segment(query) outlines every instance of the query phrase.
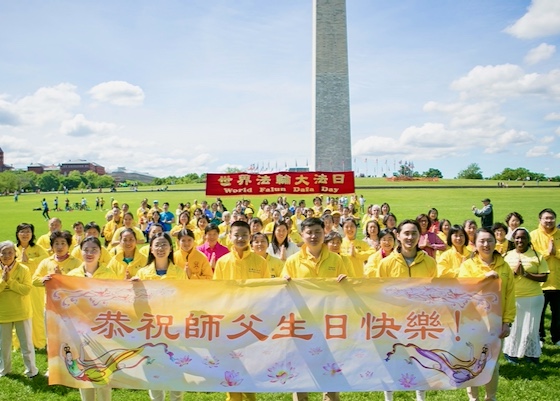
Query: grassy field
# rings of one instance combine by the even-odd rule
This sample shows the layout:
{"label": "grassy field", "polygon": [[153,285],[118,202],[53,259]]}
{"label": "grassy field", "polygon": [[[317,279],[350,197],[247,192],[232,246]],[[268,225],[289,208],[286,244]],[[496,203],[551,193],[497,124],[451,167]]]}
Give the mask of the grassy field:
{"label": "grassy field", "polygon": [[[365,195],[366,204],[388,202],[399,220],[413,218],[420,213],[426,213],[430,207],[437,207],[441,217],[449,218],[455,224],[473,216],[470,210],[472,205],[481,206],[481,198],[490,197],[494,205],[495,221],[502,221],[507,213],[517,210],[525,219],[525,226],[531,229],[537,227],[539,211],[548,206],[560,212],[560,188],[554,183],[529,184],[521,189],[521,183],[510,184],[510,188],[498,188],[494,181],[442,180],[432,183],[423,181],[421,185],[430,188],[418,188],[419,183],[391,183],[381,179],[365,179],[357,180],[356,193]],[[121,190],[116,193],[86,193],[74,192],[67,195],[51,193],[21,195],[16,203],[12,196],[0,197],[0,238],[14,240],[16,225],[22,222],[30,222],[36,226],[37,236],[47,232],[47,225],[40,212],[32,210],[41,206],[41,201],[44,196],[52,209],[54,197],[58,196],[62,207],[67,196],[72,203],[79,202],[84,195],[89,206],[94,206],[96,196],[103,196],[106,202],[105,210],[60,212],[52,211],[50,215],[62,218],[64,228],[70,229],[74,221],[88,222],[94,220],[101,225],[112,196],[121,203],[128,202],[134,212],[144,196],[151,201],[158,199],[160,204],[168,200],[173,212],[179,202],[205,199],[203,186],[171,187],[169,191],[161,192],[154,187],[140,188],[140,192]],[[560,348],[545,344],[540,366],[525,365],[513,366],[501,362],[499,400],[548,400],[555,401],[560,399],[560,382],[558,378],[560,363]],[[21,375],[0,378],[0,400],[80,400],[78,390],[57,386],[48,386],[46,378],[42,377],[30,380]],[[467,400],[466,392],[463,390],[428,392],[428,400]],[[149,400],[147,391],[113,390],[113,399],[130,401]],[[341,397],[347,401],[383,400],[382,392],[372,393],[344,393]],[[186,393],[185,400],[219,401],[225,399],[225,393]],[[291,400],[291,394],[258,394],[258,400]],[[47,370],[46,355],[43,350],[36,356],[41,373]],[[14,372],[23,372],[23,367],[19,353],[14,353]],[[395,400],[413,400],[415,395],[411,392],[395,393]],[[237,199],[223,197],[226,206],[231,209]],[[304,199],[311,205],[311,197],[288,196],[289,201]],[[260,204],[262,197],[255,197],[250,200],[256,205]],[[484,185],[479,188],[459,188],[477,184]],[[313,394],[311,398],[317,401],[321,398],[319,394]],[[440,188],[443,186],[452,186],[457,188]]]}

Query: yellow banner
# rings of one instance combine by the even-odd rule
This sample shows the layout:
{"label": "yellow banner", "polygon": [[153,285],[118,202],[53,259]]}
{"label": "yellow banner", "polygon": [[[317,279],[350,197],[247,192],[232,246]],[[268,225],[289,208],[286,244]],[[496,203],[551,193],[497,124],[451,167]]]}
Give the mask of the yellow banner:
{"label": "yellow banner", "polygon": [[501,310],[498,280],[460,279],[360,279],[344,280],[340,283],[330,279],[285,280],[277,279],[238,281],[151,281],[135,282],[91,279],[55,275],[47,284],[47,314],[49,383],[82,388],[108,384],[119,388],[156,389],[221,392],[364,391],[432,389],[451,389],[485,384],[489,381],[500,351]]}

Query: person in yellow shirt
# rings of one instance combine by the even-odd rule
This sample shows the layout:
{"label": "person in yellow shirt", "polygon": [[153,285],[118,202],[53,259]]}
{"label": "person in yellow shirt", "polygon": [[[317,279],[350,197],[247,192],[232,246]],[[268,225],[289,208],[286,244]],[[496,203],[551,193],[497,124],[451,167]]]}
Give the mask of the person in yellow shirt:
{"label": "person in yellow shirt", "polygon": [[134,232],[136,237],[137,244],[141,244],[145,243],[145,236],[139,228],[135,226],[134,217],[131,212],[126,212],[123,217],[123,226],[118,228],[114,233],[111,241],[111,245],[113,248],[118,246],[120,242],[120,234],[123,230],[128,228]]}
{"label": "person in yellow shirt", "polygon": [[193,231],[193,232],[195,236],[195,242],[196,246],[202,245],[204,243],[205,231],[206,227],[208,226],[210,222],[208,217],[204,215],[201,215],[201,216],[197,218],[196,227]]}
{"label": "person in yellow shirt", "polygon": [[343,261],[349,277],[357,277],[357,276],[354,270],[354,266],[349,256],[343,255],[340,254],[342,245],[342,236],[338,232],[334,231],[330,231],[324,238],[324,243],[326,244],[329,251],[337,254],[341,257]]}
{"label": "person in yellow shirt", "polygon": [[48,222],[49,229],[48,233],[42,235],[37,239],[36,244],[40,246],[47,251],[50,256],[54,253],[51,248],[50,239],[51,234],[55,231],[62,231],[62,221],[58,218],[51,218]]}
{"label": "person in yellow shirt", "polygon": [[[397,228],[397,238],[400,244],[395,251],[381,261],[377,273],[377,277],[407,277],[412,278],[437,277],[437,269],[435,260],[424,252],[419,249],[418,244],[420,238],[421,228],[419,223],[415,220],[408,219],[401,222]],[[425,390],[416,390],[416,401],[425,400]],[[393,401],[393,395],[392,391],[384,391],[385,401]]]}
{"label": "person in yellow shirt", "polygon": [[135,231],[129,228],[126,228],[119,233],[120,240],[117,252],[110,260],[107,267],[113,271],[118,279],[129,279],[135,276],[138,270],[147,265],[147,257],[140,252],[137,248],[137,239]]}
{"label": "person in yellow shirt", "polygon": [[81,221],[77,221],[72,225],[73,231],[74,231],[72,244],[70,252],[72,251],[74,247],[80,247],[81,242],[85,237],[85,230],[84,225]]}
{"label": "person in yellow shirt", "polygon": [[[347,278],[348,272],[341,257],[330,251],[324,243],[325,234],[323,221],[320,218],[312,217],[305,219],[302,223],[302,238],[304,242],[299,252],[291,256],[287,259],[282,272],[282,277],[289,281],[293,278],[336,278],[339,282]],[[323,394],[323,401],[339,401],[340,397],[338,392],[327,392]],[[304,392],[293,393],[293,401],[308,401],[308,393]]]}
{"label": "person in yellow shirt", "polygon": [[396,241],[395,234],[390,230],[384,229],[380,231],[379,236],[380,249],[369,257],[364,267],[364,276],[371,278],[377,277],[377,271],[378,271],[380,262],[394,251]]}
{"label": "person in yellow shirt", "polygon": [[233,245],[230,252],[218,259],[216,263],[213,280],[226,280],[270,278],[270,273],[266,261],[260,256],[251,251],[249,244],[250,242],[250,227],[246,222],[240,221],[232,223],[230,234],[230,240]]}
{"label": "person in yellow shirt", "polygon": [[549,271],[547,261],[533,249],[530,242],[530,234],[525,228],[519,227],[513,230],[511,238],[516,248],[506,253],[504,259],[513,270],[515,287],[516,311],[516,316],[511,329],[511,334],[504,341],[503,351],[506,360],[515,364],[519,362],[520,358],[525,358],[530,362],[538,364],[541,353],[541,348],[539,334],[540,319],[544,304],[544,297],[540,283],[546,282]]}
{"label": "person in yellow shirt", "polygon": [[[188,279],[184,268],[175,265],[173,261],[172,242],[171,237],[166,233],[162,232],[154,235],[151,239],[149,244],[150,252],[146,266],[138,270],[137,274],[131,279],[132,281],[147,280],[183,280]],[[165,401],[165,390],[149,390],[150,401]],[[183,392],[179,391],[170,391],[170,401],[181,401],[183,398]]]}
{"label": "person in yellow shirt", "polygon": [[213,278],[213,272],[208,259],[204,254],[195,247],[195,235],[189,228],[179,231],[177,236],[179,249],[174,252],[174,264],[185,269],[188,278],[192,280],[197,279],[207,279],[209,280]]}
{"label": "person in yellow shirt", "polygon": [[535,250],[546,260],[550,272],[546,281],[542,284],[543,293],[545,298],[540,325],[540,335],[541,341],[545,341],[546,336],[544,323],[546,307],[550,304],[551,316],[550,331],[552,343],[560,347],[560,232],[556,225],[556,212],[549,208],[545,208],[539,214],[539,225],[537,229],[531,232],[531,241]]}
{"label": "person in yellow shirt", "polygon": [[[241,280],[265,278],[272,278],[267,263],[265,259],[251,251],[249,244],[250,240],[250,227],[246,222],[240,221],[232,223],[230,234],[230,240],[233,245],[230,252],[217,260],[213,278],[215,280]],[[227,392],[226,401],[255,401],[256,397],[255,393]]]}
{"label": "person in yellow shirt", "polygon": [[442,253],[437,259],[438,277],[447,278],[457,278],[461,264],[471,256],[471,251],[469,251],[466,245],[467,234],[462,226],[458,225],[453,225],[448,231],[448,237],[446,241],[450,248]]}
{"label": "person in yellow shirt", "polygon": [[251,235],[251,247],[254,253],[264,258],[267,262],[268,267],[272,278],[280,277],[284,265],[284,261],[278,258],[272,256],[267,252],[269,245],[268,237],[264,233],[258,232]]}
{"label": "person in yellow shirt", "polygon": [[353,264],[355,277],[364,277],[364,264],[371,255],[377,250],[369,246],[369,244],[356,238],[357,232],[357,221],[350,217],[344,221],[343,226],[344,236],[342,242],[341,254],[349,257]]}
{"label": "person in yellow shirt", "polygon": [[195,228],[190,225],[190,213],[188,210],[184,210],[186,211],[181,212],[178,217],[178,224],[170,230],[170,231],[169,235],[173,238],[177,239],[178,235],[179,232],[185,229],[188,229],[193,230],[193,228]]}
{"label": "person in yellow shirt", "polygon": [[82,242],[80,246],[83,262],[80,266],[68,272],[67,276],[101,279],[116,279],[118,278],[114,271],[106,266],[100,263],[101,249],[101,244],[98,238],[94,237],[87,237]]}
{"label": "person in yellow shirt", "polygon": [[[511,326],[515,318],[516,314],[514,279],[514,275],[510,267],[500,254],[495,250],[496,242],[494,234],[490,229],[485,228],[481,228],[476,231],[475,240],[475,251],[472,257],[461,264],[458,277],[475,277],[484,278],[501,279],[501,284],[500,289],[502,305],[502,325],[497,335],[501,340],[510,335]],[[485,385],[486,391],[486,400],[496,400],[499,376],[499,365],[497,362],[490,382]],[[479,387],[467,387],[467,393],[470,401],[479,401]]]}
{"label": "person in yellow shirt", "polygon": [[229,248],[232,245],[229,241],[229,234],[230,228],[232,221],[231,214],[229,211],[225,211],[222,215],[223,221],[219,225],[220,234],[219,235],[219,242],[223,245]]}
{"label": "person in yellow shirt", "polygon": [[[101,232],[100,226],[94,222],[90,222],[85,225],[84,230],[85,237],[95,237],[99,239]],[[112,258],[112,256],[106,248],[102,246],[101,251],[101,255],[100,262],[106,266]],[[79,246],[72,248],[70,255],[79,260],[83,262],[81,250]]]}
{"label": "person in yellow shirt", "polygon": [[[165,232],[163,231],[163,227],[162,225],[158,223],[154,223],[150,228],[148,232],[148,240],[150,243],[152,239],[155,235]],[[147,259],[150,253],[150,247],[149,245],[140,248],[140,253],[144,255]]]}
{"label": "person in yellow shirt", "polygon": [[103,229],[103,236],[105,240],[105,245],[109,250],[112,248],[111,243],[113,236],[117,229],[123,226],[123,221],[121,217],[121,211],[118,206],[114,206],[112,210],[112,220],[106,223]]}
{"label": "person in yellow shirt", "polygon": [[[100,264],[100,259],[102,246],[98,238],[94,237],[87,237],[81,242],[80,247],[83,261],[82,265],[69,272],[68,276],[89,278],[102,279],[117,279],[117,276],[113,270],[104,265]],[[94,388],[79,389],[82,401],[96,400],[111,400],[111,388],[108,384]]]}
{"label": "person in yellow shirt", "polygon": [[10,374],[12,369],[11,359],[12,355],[12,332],[15,327],[20,346],[25,369],[25,374],[29,377],[34,377],[39,373],[35,360],[35,352],[32,339],[32,311],[30,295],[32,287],[31,276],[27,267],[19,263],[16,258],[16,247],[12,241],[2,241],[0,245],[0,266],[1,270],[0,283],[0,340],[1,344],[0,361],[0,377]]}
{"label": "person in yellow shirt", "polygon": [[38,286],[44,286],[45,278],[52,274],[67,274],[82,263],[79,259],[75,258],[68,253],[72,242],[72,235],[67,231],[56,231],[51,234],[50,244],[54,252],[52,256],[42,260],[32,277],[33,285]]}
{"label": "person in yellow shirt", "polygon": [[[41,247],[35,244],[34,225],[27,223],[22,223],[17,226],[16,231],[17,246],[16,251],[18,261],[29,269],[29,274],[32,277],[41,261],[48,257],[48,253]],[[33,286],[30,293],[30,297],[33,316],[32,317],[32,335],[35,348],[41,349],[46,347],[46,336],[45,319],[44,315],[45,311],[45,288]]]}
{"label": "person in yellow shirt", "polygon": [[506,238],[508,228],[505,224],[498,222],[492,225],[491,230],[493,231],[497,241],[496,245],[496,249],[503,257],[509,251],[515,249],[513,242]]}

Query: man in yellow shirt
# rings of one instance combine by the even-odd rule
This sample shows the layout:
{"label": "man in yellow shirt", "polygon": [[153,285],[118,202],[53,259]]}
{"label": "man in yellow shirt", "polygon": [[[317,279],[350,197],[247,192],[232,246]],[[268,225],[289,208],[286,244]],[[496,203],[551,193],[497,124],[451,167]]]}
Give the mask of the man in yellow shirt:
{"label": "man in yellow shirt", "polygon": [[546,208],[539,213],[539,227],[530,234],[531,238],[531,242],[535,250],[541,254],[543,258],[547,261],[550,272],[548,276],[547,281],[543,283],[542,287],[545,298],[545,301],[540,324],[540,337],[543,342],[546,336],[544,324],[546,307],[550,304],[551,314],[551,322],[550,331],[552,343],[556,345],[560,346],[560,232],[556,226],[556,212],[550,208]]}
{"label": "man in yellow shirt", "polygon": [[[340,281],[347,277],[348,273],[341,257],[335,253],[329,251],[327,245],[324,244],[324,224],[322,220],[316,217],[312,217],[304,220],[301,225],[303,244],[300,251],[287,258],[281,275],[288,280],[292,278],[315,278],[319,277],[330,278],[336,278]],[[323,394],[323,401],[339,401],[339,392],[327,392]],[[293,401],[308,401],[308,393],[299,392],[293,394]]]}
{"label": "man in yellow shirt", "polygon": [[[230,240],[233,245],[230,252],[219,259],[216,263],[213,280],[225,280],[271,278],[266,260],[252,251],[249,245],[250,241],[250,227],[246,222],[240,221],[236,221],[231,225]],[[255,393],[243,393],[227,392],[226,401],[241,401],[245,399],[248,401],[256,401]]]}

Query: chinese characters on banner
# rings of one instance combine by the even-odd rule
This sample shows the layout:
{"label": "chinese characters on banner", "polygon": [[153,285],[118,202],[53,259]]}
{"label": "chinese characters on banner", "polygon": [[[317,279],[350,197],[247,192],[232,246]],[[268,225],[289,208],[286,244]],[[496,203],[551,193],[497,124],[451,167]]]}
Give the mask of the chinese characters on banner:
{"label": "chinese characters on banner", "polygon": [[212,196],[258,194],[276,194],[280,193],[291,194],[345,194],[354,193],[355,189],[353,171],[347,172],[287,172],[254,174],[242,173],[207,174],[206,181],[206,196]]}
{"label": "chinese characters on banner", "polygon": [[335,279],[220,281],[159,281],[137,282],[88,279],[55,275],[47,285],[47,327],[49,338],[49,383],[77,387],[88,387],[109,384],[113,387],[219,392],[365,391],[431,389],[449,389],[481,385],[489,381],[500,351],[501,307],[497,280],[460,279],[354,279],[337,283]]}

